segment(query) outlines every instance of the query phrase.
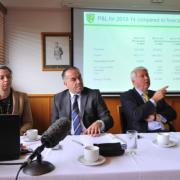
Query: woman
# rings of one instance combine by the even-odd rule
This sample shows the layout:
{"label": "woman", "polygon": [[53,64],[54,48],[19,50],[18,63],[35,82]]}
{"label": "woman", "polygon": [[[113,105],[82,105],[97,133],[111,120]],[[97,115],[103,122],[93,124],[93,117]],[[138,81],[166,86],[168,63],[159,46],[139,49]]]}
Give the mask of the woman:
{"label": "woman", "polygon": [[21,119],[21,123],[20,134],[23,135],[26,131],[28,129],[32,128],[33,124],[33,122],[31,110],[27,95],[24,93],[16,91],[11,88],[12,77],[12,73],[11,69],[6,66],[1,66],[0,69],[0,114],[16,114],[20,115]]}

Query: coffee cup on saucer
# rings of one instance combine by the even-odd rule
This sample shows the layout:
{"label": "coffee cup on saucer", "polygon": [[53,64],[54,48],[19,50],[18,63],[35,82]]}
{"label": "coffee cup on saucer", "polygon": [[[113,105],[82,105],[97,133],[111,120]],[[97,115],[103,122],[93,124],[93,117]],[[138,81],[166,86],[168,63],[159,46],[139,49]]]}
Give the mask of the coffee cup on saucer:
{"label": "coffee cup on saucer", "polygon": [[29,129],[29,131],[28,129],[24,135],[28,140],[32,141],[37,140],[38,136],[38,130],[36,129]]}
{"label": "coffee cup on saucer", "polygon": [[90,163],[92,163],[98,161],[99,157],[99,147],[92,145],[88,145],[84,147],[84,160]]}
{"label": "coffee cup on saucer", "polygon": [[168,145],[170,141],[170,134],[168,133],[158,133],[157,136],[157,144],[162,145]]}

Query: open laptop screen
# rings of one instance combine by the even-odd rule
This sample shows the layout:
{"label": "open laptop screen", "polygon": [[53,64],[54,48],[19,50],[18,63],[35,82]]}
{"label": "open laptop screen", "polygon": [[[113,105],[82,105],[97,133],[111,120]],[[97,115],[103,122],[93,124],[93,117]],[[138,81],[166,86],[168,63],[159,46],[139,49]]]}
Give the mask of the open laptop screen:
{"label": "open laptop screen", "polygon": [[1,114],[0,115],[0,161],[7,160],[11,160],[18,159],[20,154],[20,119],[19,115]]}

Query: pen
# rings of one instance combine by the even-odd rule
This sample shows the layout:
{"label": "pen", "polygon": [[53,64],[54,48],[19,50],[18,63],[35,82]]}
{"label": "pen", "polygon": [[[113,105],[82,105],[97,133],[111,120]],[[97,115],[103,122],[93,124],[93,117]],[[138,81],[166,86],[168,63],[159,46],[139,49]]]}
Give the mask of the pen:
{"label": "pen", "polygon": [[84,146],[84,144],[79,141],[72,139],[72,142],[74,142],[82,146]]}
{"label": "pen", "polygon": [[141,135],[137,135],[138,140],[139,139],[143,137]]}

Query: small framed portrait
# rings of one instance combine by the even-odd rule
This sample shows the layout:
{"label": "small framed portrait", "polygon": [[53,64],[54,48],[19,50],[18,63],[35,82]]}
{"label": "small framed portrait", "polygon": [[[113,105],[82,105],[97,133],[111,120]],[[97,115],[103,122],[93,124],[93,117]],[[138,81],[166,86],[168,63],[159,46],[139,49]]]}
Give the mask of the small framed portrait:
{"label": "small framed portrait", "polygon": [[71,34],[66,32],[60,33],[47,32],[43,32],[41,33],[42,43],[42,70],[45,71],[61,71],[65,68],[69,66],[72,66],[72,50],[71,52],[72,46]]}

